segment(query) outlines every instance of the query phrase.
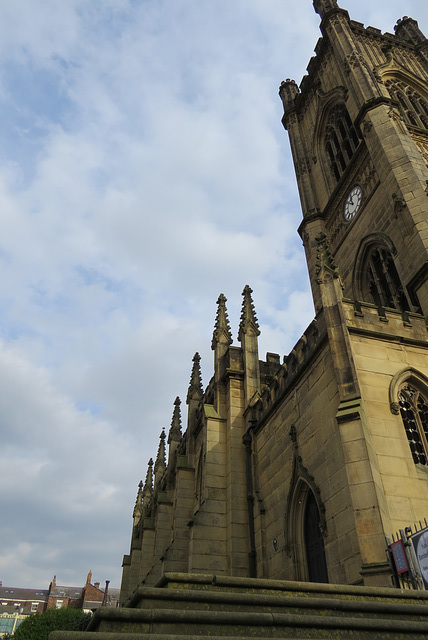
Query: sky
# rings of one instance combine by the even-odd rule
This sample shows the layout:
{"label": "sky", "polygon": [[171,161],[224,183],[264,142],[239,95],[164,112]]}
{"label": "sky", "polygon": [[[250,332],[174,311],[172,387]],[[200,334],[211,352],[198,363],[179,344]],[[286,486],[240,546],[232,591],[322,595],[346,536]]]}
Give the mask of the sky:
{"label": "sky", "polygon": [[[243,287],[250,284],[261,331],[258,353],[288,354],[314,315],[301,240],[296,232],[301,214],[287,135],[281,124],[282,107],[277,88],[286,77],[300,82],[319,36],[319,18],[308,0],[4,0],[0,4],[0,470],[0,579],[4,586],[46,588],[55,574],[59,585],[82,586],[90,569],[94,580],[120,587],[122,556],[128,552],[138,482],[145,479],[149,457],[155,457],[162,428],[169,429],[176,395],[182,398],[183,430],[186,423],[185,401],[194,352],[200,352],[204,387],[213,375],[211,343],[219,293],[225,293],[234,343],[237,339]],[[428,5],[426,0],[349,0],[340,4],[356,20],[392,33],[397,19],[410,14],[428,36]]]}

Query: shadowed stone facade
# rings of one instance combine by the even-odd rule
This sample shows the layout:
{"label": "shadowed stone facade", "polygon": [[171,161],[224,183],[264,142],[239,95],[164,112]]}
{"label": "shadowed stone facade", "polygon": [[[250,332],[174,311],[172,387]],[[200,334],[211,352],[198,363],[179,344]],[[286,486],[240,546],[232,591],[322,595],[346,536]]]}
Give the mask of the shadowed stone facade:
{"label": "shadowed stone facade", "polygon": [[413,18],[399,20],[392,35],[356,22],[333,0],[314,0],[322,34],[300,87],[291,79],[281,83],[280,94],[284,107],[283,123],[289,135],[303,213],[299,231],[305,247],[316,317],[286,357],[268,353],[263,361],[258,356],[259,329],[251,289],[245,286],[237,347],[233,345],[224,295],[219,296],[213,336],[214,374],[206,390],[202,388],[198,353],[194,357],[187,400],[187,429],[182,429],[179,398],[175,402],[170,434],[162,433],[156,459],[149,462],[145,483],[140,483],[134,512],[130,554],[124,556],[121,601],[125,602],[139,585],[154,586],[163,574],[170,572],[372,586],[391,586],[390,569],[385,556],[385,536],[428,515],[428,211],[428,42]]}

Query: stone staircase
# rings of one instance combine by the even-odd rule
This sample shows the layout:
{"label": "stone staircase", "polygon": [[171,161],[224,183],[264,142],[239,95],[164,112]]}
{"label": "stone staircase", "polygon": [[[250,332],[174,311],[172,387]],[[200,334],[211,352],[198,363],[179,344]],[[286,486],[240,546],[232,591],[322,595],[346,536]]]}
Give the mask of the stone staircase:
{"label": "stone staircase", "polygon": [[115,609],[104,607],[97,609],[86,632],[57,631],[50,634],[49,640],[183,640],[194,638],[233,638],[237,639],[284,638],[391,640],[428,638],[428,592],[384,588],[364,587],[211,576],[195,574],[171,574],[164,575],[156,587],[139,587],[124,607]]}

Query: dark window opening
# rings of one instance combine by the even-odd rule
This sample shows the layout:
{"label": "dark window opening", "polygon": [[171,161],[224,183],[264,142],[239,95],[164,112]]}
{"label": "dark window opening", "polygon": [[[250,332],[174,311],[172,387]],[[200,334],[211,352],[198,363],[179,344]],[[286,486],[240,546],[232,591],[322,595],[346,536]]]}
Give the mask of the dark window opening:
{"label": "dark window opening", "polygon": [[422,393],[410,384],[406,384],[400,391],[399,398],[400,411],[413,459],[415,464],[427,465],[428,437],[428,402]]}
{"label": "dark window opening", "polygon": [[358,136],[344,104],[340,104],[332,108],[328,118],[325,135],[325,146],[330,162],[330,168],[337,181],[340,178],[354,154],[359,142]]}
{"label": "dark window opening", "polygon": [[402,312],[410,311],[411,309],[406,293],[402,285],[395,265],[392,256],[388,250],[380,247],[375,247],[370,253],[367,260],[365,274],[369,296],[372,302],[379,307],[387,307],[396,309]]}
{"label": "dark window opening", "polygon": [[398,102],[402,116],[405,122],[412,126],[428,130],[428,122],[426,116],[428,116],[428,106],[426,101],[415,91],[402,82],[395,80],[387,80],[386,86],[392,98]]}
{"label": "dark window opening", "polygon": [[314,495],[310,491],[307,501],[305,511],[304,530],[305,544],[309,581],[323,583],[328,583],[328,577],[323,536],[320,527],[320,519],[318,507]]}

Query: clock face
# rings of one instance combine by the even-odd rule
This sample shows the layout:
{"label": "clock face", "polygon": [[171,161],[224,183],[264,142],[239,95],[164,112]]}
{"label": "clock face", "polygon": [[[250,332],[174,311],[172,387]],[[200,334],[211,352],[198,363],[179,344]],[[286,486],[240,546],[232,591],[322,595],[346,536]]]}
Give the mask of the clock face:
{"label": "clock face", "polygon": [[356,184],[352,189],[346,199],[344,207],[344,217],[346,221],[350,221],[354,218],[358,211],[360,207],[362,198],[362,190],[360,186]]}

